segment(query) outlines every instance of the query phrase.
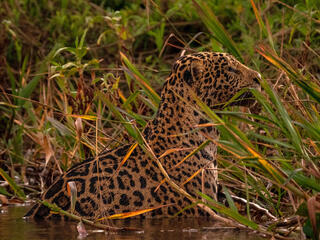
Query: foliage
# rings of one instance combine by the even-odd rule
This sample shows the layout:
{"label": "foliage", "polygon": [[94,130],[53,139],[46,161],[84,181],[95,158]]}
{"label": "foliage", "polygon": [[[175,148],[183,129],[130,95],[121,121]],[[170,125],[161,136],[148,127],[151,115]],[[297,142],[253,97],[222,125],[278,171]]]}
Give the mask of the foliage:
{"label": "foliage", "polygon": [[[229,191],[263,207],[279,218],[293,215],[300,204],[305,204],[306,208],[312,208],[318,201],[311,202],[320,190],[319,160],[320,156],[320,125],[319,44],[320,4],[319,0],[297,1],[246,1],[226,0],[222,5],[220,1],[187,0],[169,1],[137,1],[41,0],[0,1],[0,52],[1,56],[0,73],[1,80],[0,93],[0,133],[0,167],[2,179],[9,183],[10,189],[0,188],[2,194],[9,195],[13,193],[22,198],[31,191],[22,183],[29,182],[32,188],[39,190],[39,179],[34,177],[34,172],[50,171],[54,176],[56,171],[62,172],[74,164],[105,149],[135,140],[142,145],[140,133],[147,121],[154,117],[160,100],[159,89],[174,59],[178,57],[182,49],[189,51],[228,51],[249,66],[258,70],[262,76],[261,85],[264,91],[251,90],[262,109],[248,111],[238,108],[227,107],[223,112],[214,112],[202,103],[197,102],[212,123],[217,123],[222,137],[217,143],[220,148],[218,157],[221,181]],[[248,210],[246,218],[239,216],[229,198],[230,208],[210,206],[216,210],[257,230]],[[309,237],[314,237],[319,218],[304,214],[308,218],[304,228]],[[44,182],[51,183],[47,177]]]}

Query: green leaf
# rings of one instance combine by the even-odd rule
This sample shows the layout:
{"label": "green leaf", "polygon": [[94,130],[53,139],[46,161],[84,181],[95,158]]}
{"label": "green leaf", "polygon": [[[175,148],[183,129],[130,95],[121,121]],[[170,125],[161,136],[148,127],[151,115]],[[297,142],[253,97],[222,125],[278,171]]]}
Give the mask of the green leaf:
{"label": "green leaf", "polygon": [[194,5],[195,6],[199,16],[202,20],[203,22],[212,34],[213,37],[220,43],[227,48],[229,52],[242,62],[243,62],[243,59],[241,54],[236,45],[223,26],[207,4],[206,5],[206,1],[202,0],[192,0]]}
{"label": "green leaf", "polygon": [[17,196],[23,199],[27,198],[26,197],[23,191],[14,181],[1,167],[0,169],[0,174],[10,186]]}
{"label": "green leaf", "polygon": [[309,215],[306,201],[304,201],[304,202],[300,204],[295,214],[300,216],[307,217],[309,216],[307,215]]}
{"label": "green leaf", "polygon": [[8,196],[12,196],[12,194],[8,193],[5,188],[0,186],[0,194],[2,194]]}
{"label": "green leaf", "polygon": [[310,178],[305,176],[300,172],[287,170],[283,170],[290,176],[292,176],[293,179],[301,186],[305,188],[309,188],[318,192],[320,192],[320,181],[313,178]]}
{"label": "green leaf", "polygon": [[291,149],[295,149],[294,148],[291,144],[286,143],[276,139],[262,135],[254,133],[250,133],[250,135],[255,137],[259,139],[269,143],[275,146],[280,146]]}
{"label": "green leaf", "polygon": [[[19,93],[19,96],[25,98],[30,98],[31,95],[36,88],[42,76],[40,75],[36,75],[24,88],[23,87]],[[21,106],[25,103],[26,100],[18,99],[18,105]]]}
{"label": "green leaf", "polygon": [[53,118],[49,117],[47,117],[47,120],[59,131],[62,136],[72,136],[74,135],[70,129],[58,121]]}
{"label": "green leaf", "polygon": [[316,83],[309,80],[303,75],[301,73],[294,70],[294,67],[290,66],[288,63],[278,56],[277,55],[274,51],[267,48],[268,47],[260,46],[260,48],[258,52],[271,63],[278,68],[286,72],[291,80],[292,80],[299,86],[308,94],[319,103],[320,103],[320,88],[319,84],[316,84]]}
{"label": "green leaf", "polygon": [[112,113],[115,114],[116,117],[124,127],[127,130],[128,134],[132,136],[139,144],[143,144],[143,140],[141,139],[139,134],[137,133],[136,128],[123,117],[118,108],[113,105],[100,91],[97,91],[96,94],[102,102],[104,102]]}
{"label": "green leaf", "polygon": [[[41,78],[43,78],[44,74],[43,74],[46,70],[46,61],[44,61],[40,67],[40,69],[38,73],[35,77],[33,77],[31,81],[24,87],[20,90],[18,95],[21,97],[26,98],[30,98],[31,96],[31,95],[36,88]],[[18,99],[18,104],[16,105],[23,106],[26,100]]]}
{"label": "green leaf", "polygon": [[82,34],[80,42],[78,48],[81,48],[79,49],[83,48],[84,43],[85,39],[88,29],[87,28],[83,31],[85,32]]}
{"label": "green leaf", "polygon": [[238,211],[237,207],[236,207],[234,202],[228,190],[225,186],[222,186],[223,192],[225,194],[226,198],[231,210],[238,213]]}
{"label": "green leaf", "polygon": [[137,69],[129,60],[124,54],[120,52],[121,58],[125,66],[132,72],[129,72],[133,75],[134,79],[141,88],[142,88],[153,103],[154,105],[158,106],[161,100],[159,95],[154,91],[149,82]]}
{"label": "green leaf", "polygon": [[[316,236],[316,233],[314,233],[310,219],[307,219],[307,220],[304,225],[303,227],[303,231],[307,237],[312,239],[313,240],[319,240],[319,236],[320,235]],[[317,213],[316,215],[317,229],[320,229],[320,213]]]}
{"label": "green leaf", "polygon": [[270,98],[270,99],[275,106],[277,113],[274,117],[279,119],[280,125],[279,125],[290,140],[297,151],[301,154],[307,159],[309,159],[308,155],[302,147],[303,145],[301,136],[295,128],[292,122],[293,122],[288,113],[286,109],[282,103],[279,97],[271,88],[264,79],[261,83],[264,89]]}
{"label": "green leaf", "polygon": [[208,204],[204,204],[216,211],[220,213],[224,214],[229,217],[242,224],[251,228],[252,229],[257,230],[259,229],[259,225],[245,217],[241,215],[236,211],[227,207],[217,202],[208,196],[200,192],[198,194],[204,199],[208,201]]}
{"label": "green leaf", "polygon": [[14,76],[10,67],[6,61],[6,66],[7,72],[10,82],[12,90],[12,94],[15,95],[16,95],[16,80]]}

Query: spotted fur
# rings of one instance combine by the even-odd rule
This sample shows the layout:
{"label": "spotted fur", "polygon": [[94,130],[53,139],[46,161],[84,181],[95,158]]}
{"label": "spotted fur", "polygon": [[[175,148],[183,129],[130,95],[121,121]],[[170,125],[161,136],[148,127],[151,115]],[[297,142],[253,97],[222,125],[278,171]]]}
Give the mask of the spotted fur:
{"label": "spotted fur", "polygon": [[[240,63],[231,55],[223,53],[202,52],[181,57],[174,64],[161,92],[161,101],[157,115],[153,120],[148,123],[143,132],[144,137],[157,157],[159,157],[169,149],[177,149],[159,159],[173,181],[193,196],[198,198],[197,192],[200,191],[214,198],[217,192],[216,145],[211,143],[194,155],[178,165],[177,164],[209,137],[216,140],[219,136],[217,129],[210,127],[203,128],[199,131],[194,131],[199,125],[207,122],[195,104],[192,92],[212,109],[219,109],[238,92],[244,88],[259,88],[259,74]],[[120,167],[120,163],[129,150],[131,145],[126,145],[118,148],[100,153],[98,157],[86,160],[70,169],[55,181],[43,195],[41,199],[54,203],[64,210],[70,210],[70,198],[67,192],[67,182],[75,181],[77,189],[77,200],[75,206],[75,214],[91,219],[95,219],[115,214],[166,205],[141,216],[146,217],[157,217],[174,215],[192,202],[177,192],[166,182],[160,183],[164,178],[157,165],[139,146],[134,150],[127,161]],[[30,216],[38,218],[61,217],[40,204],[35,204],[26,216]],[[197,207],[183,211],[183,216],[201,216],[205,214]],[[252,101],[243,99],[247,94],[239,98],[233,105],[249,105]],[[190,181],[186,181],[199,169],[204,169]]]}

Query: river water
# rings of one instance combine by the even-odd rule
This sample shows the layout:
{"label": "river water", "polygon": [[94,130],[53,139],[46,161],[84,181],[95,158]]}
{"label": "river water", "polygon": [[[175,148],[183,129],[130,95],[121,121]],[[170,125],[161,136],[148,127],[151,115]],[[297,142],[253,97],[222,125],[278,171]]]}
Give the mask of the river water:
{"label": "river water", "polygon": [[118,220],[115,225],[118,227],[133,227],[141,229],[142,231],[122,233],[111,233],[107,234],[102,231],[93,229],[86,226],[87,231],[89,235],[81,239],[76,229],[77,223],[70,221],[65,222],[41,221],[26,220],[22,218],[31,206],[14,206],[0,206],[0,240],[15,240],[30,239],[45,240],[49,239],[62,240],[82,239],[89,240],[93,239],[98,240],[130,240],[155,239],[159,240],[200,239],[207,240],[211,239],[218,240],[222,239],[229,240],[260,240],[264,239],[248,231],[238,230],[231,228],[220,227],[216,224],[205,219],[179,219],[179,218],[155,220]]}

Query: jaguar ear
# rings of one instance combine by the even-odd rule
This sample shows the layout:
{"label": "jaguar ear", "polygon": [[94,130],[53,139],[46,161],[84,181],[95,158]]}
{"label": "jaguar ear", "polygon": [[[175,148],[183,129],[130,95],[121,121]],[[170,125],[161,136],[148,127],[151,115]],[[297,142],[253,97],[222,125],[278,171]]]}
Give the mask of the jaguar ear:
{"label": "jaguar ear", "polygon": [[192,61],[190,65],[190,70],[188,69],[185,71],[183,77],[186,83],[191,86],[195,82],[200,79],[203,73],[204,67],[202,63],[198,61]]}

